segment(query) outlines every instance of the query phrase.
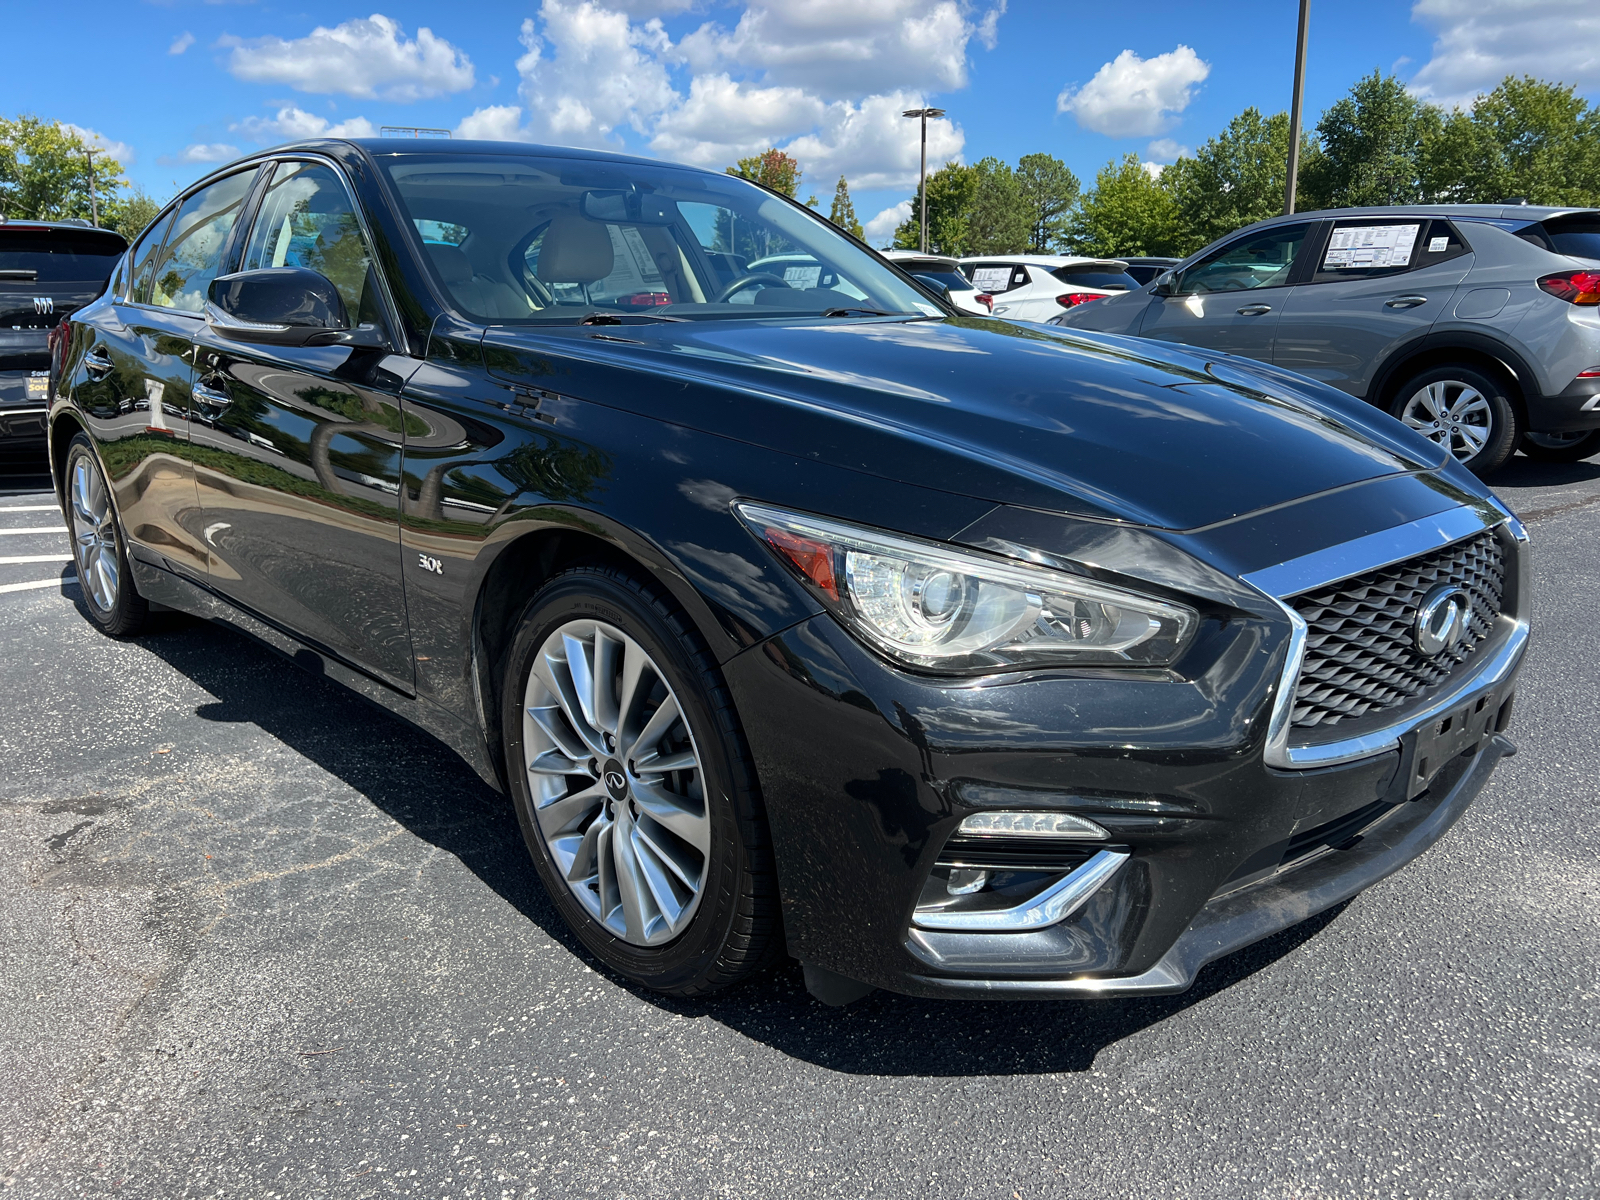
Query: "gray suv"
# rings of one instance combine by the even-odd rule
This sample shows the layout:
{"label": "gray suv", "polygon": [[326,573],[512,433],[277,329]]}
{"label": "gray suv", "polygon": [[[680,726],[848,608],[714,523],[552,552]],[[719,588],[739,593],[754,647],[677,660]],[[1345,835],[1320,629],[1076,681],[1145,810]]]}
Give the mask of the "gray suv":
{"label": "gray suv", "polygon": [[1202,346],[1271,363],[1368,400],[1439,443],[1480,476],[1497,468],[1517,449],[1544,461],[1575,461],[1600,452],[1600,211],[1500,205],[1437,205],[1333,210],[1280,217],[1252,225],[1203,249],[1140,290],[1068,310],[1050,323],[1080,329],[1132,335]]}

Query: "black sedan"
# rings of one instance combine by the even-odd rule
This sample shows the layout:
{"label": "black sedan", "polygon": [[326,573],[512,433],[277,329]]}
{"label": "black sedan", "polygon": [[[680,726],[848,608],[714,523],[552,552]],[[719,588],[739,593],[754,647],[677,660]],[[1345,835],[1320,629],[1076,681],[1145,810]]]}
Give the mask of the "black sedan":
{"label": "black sedan", "polygon": [[50,450],[90,615],[111,635],[135,634],[157,603],[232,624],[390,708],[450,745],[515,803],[535,869],[585,946],[623,977],[684,996],[730,984],[786,950],[819,998],[842,1003],[874,986],[920,995],[1095,995],[1181,991],[1204,963],[1342,900],[1423,852],[1463,811],[1501,759],[1530,610],[1522,526],[1444,451],[1355,399],[1270,367],[1198,350],[961,316],[804,207],[742,180],[654,162],[509,144],[319,141],[268,151],[220,170],[179,197],[125,256],[104,296],[74,315],[53,367]]}

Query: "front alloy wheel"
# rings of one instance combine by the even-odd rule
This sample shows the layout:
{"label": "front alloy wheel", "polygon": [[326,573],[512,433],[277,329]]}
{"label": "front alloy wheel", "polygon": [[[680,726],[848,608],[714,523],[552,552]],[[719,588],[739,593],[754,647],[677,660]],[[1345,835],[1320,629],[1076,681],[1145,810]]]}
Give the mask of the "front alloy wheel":
{"label": "front alloy wheel", "polygon": [[1504,393],[1505,389],[1483,373],[1464,367],[1442,367],[1422,373],[1402,386],[1391,412],[1411,428],[1445,448],[1468,469],[1481,476],[1498,468],[1515,449],[1519,435],[1515,411]]}

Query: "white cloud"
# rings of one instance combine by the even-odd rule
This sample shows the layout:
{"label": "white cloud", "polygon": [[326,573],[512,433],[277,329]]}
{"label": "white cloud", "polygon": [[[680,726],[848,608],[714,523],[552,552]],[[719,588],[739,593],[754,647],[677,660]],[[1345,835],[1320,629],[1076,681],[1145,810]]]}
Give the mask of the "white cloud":
{"label": "white cloud", "polygon": [[62,122],[59,127],[75,135],[86,144],[101,151],[107,156],[126,166],[136,160],[136,155],[132,147],[126,143],[108,138],[97,131],[70,123]]}
{"label": "white cloud", "polygon": [[1081,127],[1113,137],[1152,136],[1171,128],[1173,114],[1179,113],[1191,102],[1194,88],[1208,77],[1211,68],[1189,47],[1181,44],[1173,51],[1144,60],[1128,49],[1103,66],[1082,89],[1065,88],[1057,98],[1057,111],[1072,113]]}
{"label": "white cloud", "polygon": [[[902,111],[923,105],[923,98],[912,93],[868,96],[857,105],[844,100],[831,105],[817,131],[798,137],[783,148],[798,158],[809,179],[833,180],[843,173],[854,188],[914,187],[920,164],[920,122],[902,117]],[[947,117],[928,121],[928,159],[930,172],[950,159],[960,160],[965,135]]]}
{"label": "white cloud", "polygon": [[865,224],[864,229],[866,242],[870,245],[881,248],[887,247],[892,243],[895,230],[912,216],[912,202],[907,200],[883,210]]}
{"label": "white cloud", "polygon": [[1600,90],[1600,11],[1590,0],[1417,0],[1412,9],[1412,19],[1437,31],[1430,58],[1413,77],[1411,88],[1418,95],[1448,106],[1468,105],[1476,94],[1493,89],[1508,75],[1528,75],[1576,86],[1581,93]]}
{"label": "white cloud", "polygon": [[517,106],[490,106],[476,110],[459,123],[455,131],[455,136],[466,139],[487,140],[530,140],[521,126],[521,108]]}
{"label": "white cloud", "polygon": [[475,84],[474,67],[465,53],[423,26],[414,40],[407,39],[398,23],[380,13],[366,19],[352,19],[333,28],[318,27],[307,37],[289,40],[273,37],[246,40],[224,36],[217,45],[231,49],[228,67],[234,76],[244,81],[286,84],[303,92],[322,94],[338,93],[361,98],[407,102],[466,90]]}
{"label": "white cloud", "polygon": [[967,43],[974,37],[992,48],[1004,2],[990,6],[975,25],[957,0],[751,0],[732,31],[709,21],[680,41],[677,54],[698,73],[732,66],[761,76],[761,82],[802,87],[829,100],[860,97],[864,80],[877,92],[897,88],[955,90],[967,85]]}
{"label": "white cloud", "polygon": [[319,137],[348,138],[367,138],[377,136],[377,130],[370,121],[362,117],[357,117],[335,124],[320,116],[306,112],[295,106],[286,106],[279,109],[273,118],[250,117],[229,126],[230,132],[239,133],[260,144],[272,144]]}
{"label": "white cloud", "polygon": [[192,33],[185,31],[170,44],[168,51],[169,55],[181,55],[194,44],[196,39]]}
{"label": "white cloud", "polygon": [[1182,157],[1192,157],[1191,148],[1170,138],[1163,138],[1152,141],[1146,148],[1146,153],[1151,160],[1160,163],[1171,163]]}
{"label": "white cloud", "polygon": [[811,129],[821,121],[829,108],[819,99],[795,87],[761,87],[733,81],[726,73],[693,77],[688,98],[662,114],[656,125],[650,148],[665,158],[707,166],[725,165],[742,157],[757,154],[797,131]]}
{"label": "white cloud", "polygon": [[174,160],[181,164],[199,164],[227,162],[239,156],[240,150],[234,145],[223,143],[201,143],[188,145]]}

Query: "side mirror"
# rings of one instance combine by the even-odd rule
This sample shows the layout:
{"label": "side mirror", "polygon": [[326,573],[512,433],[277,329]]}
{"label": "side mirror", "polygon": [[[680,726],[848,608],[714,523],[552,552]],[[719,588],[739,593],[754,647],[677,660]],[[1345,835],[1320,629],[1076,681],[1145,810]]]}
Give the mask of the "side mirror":
{"label": "side mirror", "polygon": [[1176,273],[1168,270],[1157,277],[1151,289],[1153,295],[1162,296],[1170,296],[1175,294],[1177,279]]}
{"label": "side mirror", "polygon": [[286,346],[331,345],[378,347],[387,344],[380,330],[371,325],[351,328],[345,304],[334,284],[320,273],[301,267],[279,267],[240,272],[215,278],[210,285],[206,316],[208,327],[219,335],[237,341]]}

